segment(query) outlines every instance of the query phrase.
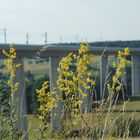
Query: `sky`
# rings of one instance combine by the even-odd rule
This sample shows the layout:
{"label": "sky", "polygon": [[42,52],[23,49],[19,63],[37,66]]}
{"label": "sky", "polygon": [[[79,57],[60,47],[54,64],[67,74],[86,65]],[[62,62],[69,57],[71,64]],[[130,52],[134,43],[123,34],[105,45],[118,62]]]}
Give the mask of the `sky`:
{"label": "sky", "polygon": [[47,39],[48,43],[71,42],[77,42],[86,41],[90,42],[99,41],[127,40],[140,40],[140,0],[0,0],[0,43],[4,43],[4,34],[3,29],[6,28],[6,36],[7,42],[26,43],[27,38],[26,35],[28,32],[29,43],[33,44],[43,44],[45,40],[45,32],[47,32]]}

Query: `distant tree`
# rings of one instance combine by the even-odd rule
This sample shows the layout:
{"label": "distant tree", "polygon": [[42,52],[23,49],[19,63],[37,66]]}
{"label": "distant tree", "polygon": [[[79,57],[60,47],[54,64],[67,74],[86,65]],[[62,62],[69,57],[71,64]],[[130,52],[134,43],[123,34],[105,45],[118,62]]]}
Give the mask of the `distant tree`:
{"label": "distant tree", "polygon": [[50,79],[49,78],[47,75],[45,75],[42,77],[38,79],[35,79],[34,75],[29,71],[28,71],[26,75],[26,91],[27,107],[27,113],[30,114],[37,114],[38,112],[39,102],[38,104],[36,91],[35,89],[37,88],[40,88],[43,82]]}

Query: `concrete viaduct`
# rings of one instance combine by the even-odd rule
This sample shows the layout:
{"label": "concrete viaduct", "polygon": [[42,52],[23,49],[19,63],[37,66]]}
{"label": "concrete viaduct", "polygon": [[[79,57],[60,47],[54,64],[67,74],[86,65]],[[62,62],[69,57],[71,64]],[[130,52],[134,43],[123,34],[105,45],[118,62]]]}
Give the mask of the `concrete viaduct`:
{"label": "concrete viaduct", "polygon": [[[18,90],[16,94],[14,95],[17,97],[18,101],[19,114],[19,121],[18,126],[22,131],[26,131],[27,129],[26,109],[25,90],[25,75],[24,68],[23,59],[27,57],[29,58],[38,57],[44,57],[49,56],[50,70],[50,89],[56,85],[56,81],[58,76],[57,69],[59,62],[61,57],[65,56],[70,52],[76,52],[79,48],[79,44],[73,44],[59,44],[39,45],[25,45],[15,44],[14,46],[16,49],[17,53],[17,57],[16,62],[22,64],[22,66],[17,70],[16,77],[16,81],[18,81],[20,85]],[[100,66],[100,94],[101,98],[103,95],[103,91],[106,74],[107,70],[108,56],[111,55],[117,55],[118,50],[122,50],[125,46],[124,47],[120,46],[114,46],[116,47],[110,46],[106,46],[108,45],[103,46],[97,45],[99,46],[94,45],[94,43],[90,45],[90,53],[92,53],[95,55],[101,55]],[[140,46],[135,46],[137,47],[130,47],[131,53],[131,76],[132,82],[131,81],[132,88],[132,92],[131,90],[132,95],[139,94],[140,94]],[[0,58],[5,58],[3,54],[2,55],[2,50],[9,50],[9,44],[0,44]],[[55,123],[56,123],[56,120],[52,118],[52,126],[53,128],[57,127]]]}

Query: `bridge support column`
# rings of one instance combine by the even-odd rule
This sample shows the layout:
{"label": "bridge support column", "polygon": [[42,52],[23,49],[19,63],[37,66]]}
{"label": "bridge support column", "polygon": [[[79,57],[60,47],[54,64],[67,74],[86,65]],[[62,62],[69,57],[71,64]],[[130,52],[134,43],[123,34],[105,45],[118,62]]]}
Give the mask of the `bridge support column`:
{"label": "bridge support column", "polygon": [[132,96],[136,94],[140,94],[140,56],[135,56],[133,55],[131,59],[132,63]]}
{"label": "bridge support column", "polygon": [[14,82],[18,82],[19,84],[19,86],[17,90],[12,98],[13,104],[15,104],[17,108],[18,112],[18,121],[16,125],[17,129],[21,131],[22,131],[23,135],[25,136],[24,139],[24,140],[28,140],[27,129],[28,125],[27,127],[27,116],[26,101],[25,86],[25,79],[24,66],[23,59],[21,58],[17,58],[15,61],[16,64],[21,64],[21,65],[18,69],[17,67],[16,76]]}
{"label": "bridge support column", "polygon": [[[80,83],[78,88],[82,90],[86,95],[87,96],[82,97],[81,93],[79,91],[79,96],[81,101],[82,99],[82,104],[80,108],[81,113],[85,112],[85,113],[90,111],[91,107],[91,99],[92,97],[89,89],[85,89],[82,85],[81,86]],[[83,77],[84,78],[80,80],[84,81],[86,79],[87,79],[88,76],[86,75]]]}
{"label": "bridge support column", "polygon": [[124,74],[125,72],[123,79],[123,83],[122,83],[124,87],[124,91],[125,93],[123,94],[127,94],[127,88],[128,90],[127,86],[128,87],[127,81],[127,77],[126,68],[124,68],[123,71]]}
{"label": "bridge support column", "polygon": [[102,57],[101,55],[100,66],[100,99],[103,99],[106,95],[107,97],[108,92],[107,94],[107,88],[106,87],[107,85],[106,80],[108,73],[108,56],[107,55],[103,55]]}
{"label": "bridge support column", "polygon": [[[57,69],[60,61],[60,57],[52,56],[49,58],[50,66],[50,91],[52,91],[54,87],[55,89],[56,87],[57,94],[60,94],[57,88],[56,83],[56,82],[58,78],[58,74]],[[60,128],[61,118],[62,107],[62,103],[63,102],[59,101],[57,108],[53,108],[51,114],[51,126],[53,131],[56,130],[58,130]]]}
{"label": "bridge support column", "polygon": [[81,111],[86,113],[90,111],[91,107],[92,103],[91,105],[92,101],[92,96],[89,90],[85,90],[86,95],[87,96],[83,97],[82,102],[83,100],[83,105],[82,108],[83,106],[82,110],[84,111]]}

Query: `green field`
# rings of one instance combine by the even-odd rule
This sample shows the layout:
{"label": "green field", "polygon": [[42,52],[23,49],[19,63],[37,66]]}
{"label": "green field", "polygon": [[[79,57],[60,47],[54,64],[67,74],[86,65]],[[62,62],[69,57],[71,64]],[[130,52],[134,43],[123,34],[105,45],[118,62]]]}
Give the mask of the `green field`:
{"label": "green field", "polygon": [[[131,112],[125,112],[124,114],[126,118],[127,118],[133,115],[133,119],[136,120],[140,120],[140,112],[134,112],[137,111],[135,110],[140,111],[140,101],[131,101],[126,103],[125,101],[126,105],[126,111],[133,111]],[[40,121],[36,116],[32,115],[28,115],[28,121],[29,127],[30,128],[29,131],[28,135],[29,133],[29,138],[33,138],[35,134],[37,134],[36,130],[38,129],[41,122]],[[117,110],[119,110],[123,108],[122,102],[121,103],[120,101],[116,107]],[[116,112],[112,114],[114,115],[112,116],[116,116],[119,114]],[[86,114],[87,119],[88,118],[88,114]],[[134,137],[134,140],[138,140],[138,138],[135,139]],[[90,112],[89,117],[91,114]],[[93,116],[94,118],[94,115]]]}

